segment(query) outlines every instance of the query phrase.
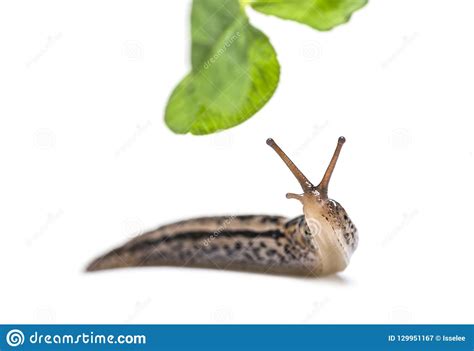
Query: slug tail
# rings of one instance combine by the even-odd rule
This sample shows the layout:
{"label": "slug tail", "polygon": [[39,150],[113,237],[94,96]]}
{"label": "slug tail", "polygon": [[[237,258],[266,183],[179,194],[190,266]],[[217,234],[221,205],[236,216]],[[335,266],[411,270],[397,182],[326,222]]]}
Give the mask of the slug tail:
{"label": "slug tail", "polygon": [[93,272],[103,270],[118,268],[122,268],[129,267],[137,265],[133,257],[127,254],[124,251],[123,247],[112,250],[106,254],[99,257],[90,263],[86,268],[85,272]]}

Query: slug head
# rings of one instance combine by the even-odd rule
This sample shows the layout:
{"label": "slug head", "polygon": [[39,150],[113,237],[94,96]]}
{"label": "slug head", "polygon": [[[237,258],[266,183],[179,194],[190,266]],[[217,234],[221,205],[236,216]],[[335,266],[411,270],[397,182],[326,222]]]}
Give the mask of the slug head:
{"label": "slug head", "polygon": [[327,260],[324,264],[324,273],[333,273],[342,270],[346,267],[353,252],[356,248],[358,242],[357,231],[343,207],[337,202],[328,197],[328,187],[342,147],[345,142],[345,137],[340,137],[331,160],[320,183],[316,186],[306,177],[276,143],[273,139],[267,139],[267,144],[272,147],[288,167],[300,184],[303,190],[303,194],[288,193],[286,197],[292,199],[298,199],[302,204],[306,222],[312,234],[313,239],[317,244],[320,249],[325,251],[325,256]]}
{"label": "slug head", "polygon": [[300,195],[292,193],[288,193],[286,198],[292,198],[297,199],[304,204],[306,199],[314,202],[322,206],[326,205],[329,200],[328,195],[328,188],[330,180],[338,159],[340,152],[345,141],[345,137],[339,137],[335,151],[322,179],[318,185],[314,186],[283,151],[272,138],[267,139],[267,144],[275,150],[275,151],[285,163],[300,184],[303,190],[303,194]]}

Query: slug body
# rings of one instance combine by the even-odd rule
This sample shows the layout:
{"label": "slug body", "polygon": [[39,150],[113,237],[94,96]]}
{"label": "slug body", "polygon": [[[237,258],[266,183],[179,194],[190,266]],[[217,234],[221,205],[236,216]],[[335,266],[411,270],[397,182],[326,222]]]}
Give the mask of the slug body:
{"label": "slug body", "polygon": [[286,197],[299,200],[303,206],[303,215],[292,219],[279,216],[260,215],[205,217],[187,220],[163,226],[135,238],[95,260],[88,266],[87,271],[94,271],[113,268],[149,266],[178,266],[211,268],[294,275],[313,276],[327,275],[344,270],[357,246],[358,240],[357,230],[341,205],[327,196],[328,185],[341,149],[345,139],[341,137],[330,163],[320,184],[315,186],[309,181],[272,139],[268,139],[267,143],[276,151],[298,180],[303,190],[301,195],[290,193]]}

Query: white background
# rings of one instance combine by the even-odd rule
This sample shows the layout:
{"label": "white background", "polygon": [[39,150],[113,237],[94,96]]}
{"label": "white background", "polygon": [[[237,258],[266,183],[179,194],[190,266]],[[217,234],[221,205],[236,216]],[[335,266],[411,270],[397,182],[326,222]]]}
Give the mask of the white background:
{"label": "white background", "polygon": [[[278,53],[282,67],[281,84],[269,104],[249,121],[234,129],[208,137],[176,136],[163,125],[163,110],[171,90],[189,69],[189,1],[1,1],[0,6],[0,217],[0,323],[473,323],[473,264],[473,128],[474,48],[472,44],[474,4],[470,1],[374,1],[353,16],[351,23],[322,34],[308,27],[249,11],[252,22],[269,36]],[[301,214],[300,204],[284,199],[286,191],[299,191],[298,183],[264,142],[272,135],[315,183],[321,176],[340,134],[347,139],[329,194],[345,207],[360,231],[360,246],[347,270],[336,277],[309,279],[178,268],[125,269],[94,274],[83,274],[84,267],[94,257],[137,234],[161,224],[188,217],[216,214],[264,213],[294,216]]]}

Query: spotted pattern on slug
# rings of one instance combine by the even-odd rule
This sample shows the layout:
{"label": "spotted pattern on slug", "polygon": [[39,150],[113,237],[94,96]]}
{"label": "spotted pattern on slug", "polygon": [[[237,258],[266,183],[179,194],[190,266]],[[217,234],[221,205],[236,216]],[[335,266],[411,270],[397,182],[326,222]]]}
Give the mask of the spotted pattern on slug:
{"label": "spotted pattern on slug", "polygon": [[[304,234],[306,227],[303,216],[288,222],[283,217],[259,215],[261,216],[234,216],[227,226],[231,229],[225,229],[221,227],[228,217],[211,217],[189,220],[162,227],[141,236],[99,258],[89,266],[89,271],[118,267],[167,265],[172,266],[193,266],[213,268],[240,269],[256,271],[267,271],[271,273],[313,274],[313,267],[316,259],[315,252],[302,245],[298,242]],[[251,224],[254,230],[244,229],[246,225]],[[261,227],[255,227],[258,222]],[[215,238],[209,242],[210,237]],[[201,230],[195,230],[200,226]],[[202,230],[205,226],[208,230]]]}
{"label": "spotted pattern on slug", "polygon": [[346,245],[350,247],[354,251],[357,247],[358,243],[358,239],[357,230],[351,220],[348,216],[345,210],[337,201],[331,200],[328,207],[329,211],[328,210],[329,216],[328,221],[334,224],[333,225],[334,230],[338,229],[342,231],[343,235]]}
{"label": "spotted pattern on slug", "polygon": [[199,267],[295,275],[314,276],[334,273],[345,269],[351,256],[358,244],[357,230],[342,206],[327,196],[328,185],[340,151],[345,139],[341,137],[335,152],[320,184],[316,187],[310,182],[273,140],[269,139],[267,143],[275,150],[295,176],[305,192],[301,195],[289,193],[286,197],[297,199],[302,202],[304,215],[291,219],[280,216],[258,215],[221,216],[196,218],[177,222],[163,226],[139,236],[93,261],[86,270],[93,271],[124,267],[169,266]]}

